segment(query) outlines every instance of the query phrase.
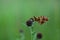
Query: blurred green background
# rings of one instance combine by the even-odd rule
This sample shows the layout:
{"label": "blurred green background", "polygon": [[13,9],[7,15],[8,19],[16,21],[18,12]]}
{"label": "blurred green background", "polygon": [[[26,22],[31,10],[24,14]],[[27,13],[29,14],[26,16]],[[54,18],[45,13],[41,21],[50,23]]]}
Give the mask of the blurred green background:
{"label": "blurred green background", "polygon": [[31,40],[31,37],[30,30],[26,27],[25,22],[30,18],[34,16],[47,16],[49,19],[50,20],[46,23],[42,25],[38,24],[39,23],[34,23],[33,26],[34,26],[33,30],[37,32],[41,32],[43,34],[43,38],[40,40],[60,40],[60,0],[0,0],[0,40],[14,40],[19,39],[19,33],[20,35],[19,30],[19,29],[23,29],[25,34],[25,40]]}

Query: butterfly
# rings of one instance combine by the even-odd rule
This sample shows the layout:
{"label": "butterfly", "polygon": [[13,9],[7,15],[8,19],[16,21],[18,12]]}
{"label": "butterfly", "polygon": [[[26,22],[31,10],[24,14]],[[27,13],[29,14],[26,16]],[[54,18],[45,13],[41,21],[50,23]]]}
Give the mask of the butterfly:
{"label": "butterfly", "polygon": [[46,22],[47,20],[48,22],[48,18],[44,16],[35,17],[34,15],[34,20],[39,23],[42,24]]}
{"label": "butterfly", "polygon": [[44,24],[47,20],[48,22],[48,18],[45,16],[41,16],[37,17],[33,16],[33,17],[26,21],[26,25],[28,26],[32,26],[33,22],[35,22],[35,21],[41,24]]}

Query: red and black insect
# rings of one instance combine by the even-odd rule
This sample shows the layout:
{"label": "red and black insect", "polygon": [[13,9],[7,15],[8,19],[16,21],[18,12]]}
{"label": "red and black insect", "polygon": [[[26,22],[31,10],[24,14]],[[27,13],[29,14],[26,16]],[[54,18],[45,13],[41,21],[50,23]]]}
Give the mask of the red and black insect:
{"label": "red and black insect", "polygon": [[42,24],[46,22],[47,20],[48,22],[48,18],[44,16],[36,17],[34,15],[34,20],[39,23]]}
{"label": "red and black insect", "polygon": [[35,21],[41,24],[44,24],[47,20],[48,22],[48,18],[44,16],[35,17],[35,15],[32,19],[31,17],[27,22],[26,20],[26,25],[28,26],[32,26],[33,22]]}

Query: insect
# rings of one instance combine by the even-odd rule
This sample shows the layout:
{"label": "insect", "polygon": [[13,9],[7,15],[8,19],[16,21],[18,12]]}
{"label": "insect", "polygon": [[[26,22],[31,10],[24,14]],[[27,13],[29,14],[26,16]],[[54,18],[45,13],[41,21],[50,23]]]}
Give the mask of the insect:
{"label": "insect", "polygon": [[42,24],[46,22],[47,20],[48,22],[48,18],[44,16],[36,17],[34,15],[34,20],[39,23]]}
{"label": "insect", "polygon": [[47,20],[48,22],[48,18],[45,16],[41,16],[37,17],[33,16],[33,17],[26,21],[26,25],[28,26],[32,26],[33,22],[35,21],[41,24],[44,24]]}

